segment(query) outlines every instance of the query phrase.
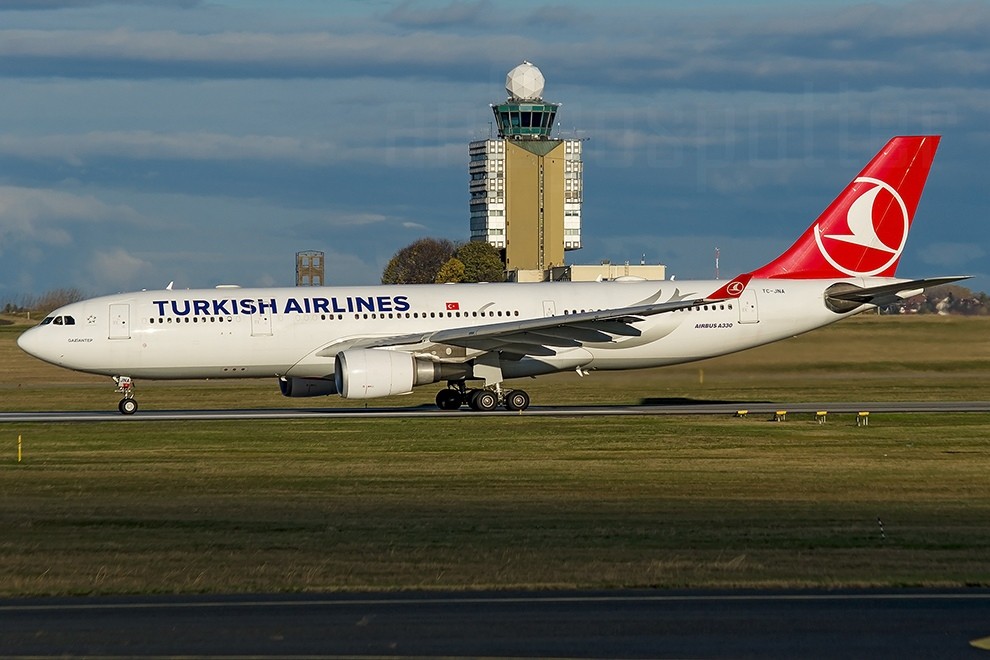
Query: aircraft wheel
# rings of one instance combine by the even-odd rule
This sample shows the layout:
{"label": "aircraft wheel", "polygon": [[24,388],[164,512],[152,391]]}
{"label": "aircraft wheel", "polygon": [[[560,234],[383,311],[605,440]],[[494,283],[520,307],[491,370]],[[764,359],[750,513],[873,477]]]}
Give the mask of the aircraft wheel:
{"label": "aircraft wheel", "polygon": [[136,400],[132,398],[124,398],[126,399],[121,399],[118,405],[118,410],[125,415],[130,415],[135,413],[138,408],[138,404]]}
{"label": "aircraft wheel", "polygon": [[511,390],[505,397],[505,406],[507,410],[516,411],[526,410],[530,404],[530,398],[527,392],[520,390]]}
{"label": "aircraft wheel", "polygon": [[444,389],[439,391],[436,397],[436,404],[439,409],[444,410],[456,410],[461,407],[463,400],[459,391],[452,389]]}
{"label": "aircraft wheel", "polygon": [[476,395],[472,399],[472,406],[476,411],[486,412],[495,410],[498,405],[498,398],[496,394],[488,390],[478,390]]}

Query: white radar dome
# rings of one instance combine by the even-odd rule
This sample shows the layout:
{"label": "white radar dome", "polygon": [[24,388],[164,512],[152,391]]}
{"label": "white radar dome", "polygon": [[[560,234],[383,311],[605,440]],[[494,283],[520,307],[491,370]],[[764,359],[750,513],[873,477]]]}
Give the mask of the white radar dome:
{"label": "white radar dome", "polygon": [[540,100],[544,89],[545,79],[540,69],[528,61],[525,61],[508,72],[506,80],[506,90],[510,97],[517,100],[528,101]]}

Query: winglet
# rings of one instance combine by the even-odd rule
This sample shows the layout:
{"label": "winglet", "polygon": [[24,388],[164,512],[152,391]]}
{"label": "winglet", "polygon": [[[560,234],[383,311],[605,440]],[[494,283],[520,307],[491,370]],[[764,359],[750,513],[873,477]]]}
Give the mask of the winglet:
{"label": "winglet", "polygon": [[706,297],[706,300],[721,300],[738,298],[742,293],[752,278],[752,273],[746,273],[735,277],[722,287]]}

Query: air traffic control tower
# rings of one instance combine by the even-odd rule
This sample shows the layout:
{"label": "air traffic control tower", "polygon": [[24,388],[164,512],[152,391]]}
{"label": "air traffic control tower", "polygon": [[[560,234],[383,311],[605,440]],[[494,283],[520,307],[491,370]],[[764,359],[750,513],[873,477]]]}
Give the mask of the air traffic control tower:
{"label": "air traffic control tower", "polygon": [[564,252],[581,248],[581,211],[583,190],[582,141],[577,139],[553,139],[551,134],[560,104],[547,102],[542,99],[545,80],[539,69],[529,62],[523,62],[508,73],[506,80],[507,101],[492,106],[499,137],[469,143],[471,240],[486,241],[502,251],[504,264],[511,280],[530,281],[547,279],[551,268],[564,266]]}

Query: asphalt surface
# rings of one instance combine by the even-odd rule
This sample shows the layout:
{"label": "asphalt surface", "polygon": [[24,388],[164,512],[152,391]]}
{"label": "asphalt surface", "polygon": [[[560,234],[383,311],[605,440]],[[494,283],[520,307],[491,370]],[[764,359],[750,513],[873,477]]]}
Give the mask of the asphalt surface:
{"label": "asphalt surface", "polygon": [[442,411],[431,405],[399,408],[338,408],[215,410],[140,410],[134,415],[122,415],[116,410],[69,412],[42,411],[32,412],[0,412],[0,422],[59,422],[111,421],[130,422],[180,420],[287,419],[398,418],[456,417],[461,416],[542,416],[557,417],[655,415],[732,415],[744,410],[750,415],[772,416],[778,411],[786,411],[788,415],[797,414],[815,415],[819,410],[833,414],[884,413],[935,413],[990,412],[990,401],[956,402],[937,401],[921,402],[820,402],[795,403],[763,402],[716,402],[675,399],[648,400],[639,406],[534,406],[522,412],[505,411],[477,412],[465,408],[455,411]]}
{"label": "asphalt surface", "polygon": [[835,591],[679,591],[447,593],[413,593],[349,595],[100,598],[0,600],[0,656],[34,656],[218,657],[222,656],[379,658],[383,657],[730,658],[779,658],[990,657],[990,600],[990,590]]}

